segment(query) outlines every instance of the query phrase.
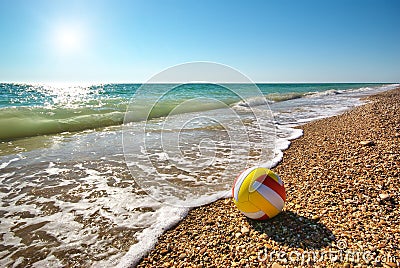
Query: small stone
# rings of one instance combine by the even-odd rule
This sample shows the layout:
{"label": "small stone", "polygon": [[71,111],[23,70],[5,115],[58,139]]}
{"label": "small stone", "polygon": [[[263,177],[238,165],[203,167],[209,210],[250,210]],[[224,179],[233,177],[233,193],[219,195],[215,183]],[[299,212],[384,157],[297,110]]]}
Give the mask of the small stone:
{"label": "small stone", "polygon": [[350,263],[347,262],[343,264],[343,267],[346,268],[350,268],[351,267]]}
{"label": "small stone", "polygon": [[312,220],[318,221],[320,218],[318,215],[314,215],[313,217],[312,215]]}
{"label": "small stone", "polygon": [[182,259],[186,258],[186,255],[187,254],[183,253],[179,255],[179,259],[184,260]]}
{"label": "small stone", "polygon": [[248,228],[245,226],[244,225],[241,229],[242,234],[248,233],[250,231],[249,228]]}
{"label": "small stone", "polygon": [[284,267],[279,264],[275,262],[274,262],[271,267],[274,268],[282,268]]}
{"label": "small stone", "polygon": [[199,255],[203,255],[206,251],[208,249],[205,247],[201,249],[199,253],[201,254]]}
{"label": "small stone", "polygon": [[159,252],[163,255],[169,252],[169,250],[168,249],[164,249]]}
{"label": "small stone", "polygon": [[260,234],[259,237],[261,239],[265,239],[269,237],[264,233]]}
{"label": "small stone", "polygon": [[392,262],[388,262],[384,264],[388,265],[386,266],[393,267],[397,267],[397,264]]}
{"label": "small stone", "polygon": [[367,211],[366,207],[362,207],[361,210],[362,212],[366,212]]}
{"label": "small stone", "polygon": [[242,234],[243,233],[237,232],[235,235],[236,238],[239,238]]}
{"label": "small stone", "polygon": [[389,198],[391,196],[389,194],[381,193],[380,195],[379,193],[379,197],[381,200],[385,200]]}
{"label": "small stone", "polygon": [[361,141],[360,144],[364,146],[371,146],[375,144],[373,141],[369,141],[365,140],[367,141]]}

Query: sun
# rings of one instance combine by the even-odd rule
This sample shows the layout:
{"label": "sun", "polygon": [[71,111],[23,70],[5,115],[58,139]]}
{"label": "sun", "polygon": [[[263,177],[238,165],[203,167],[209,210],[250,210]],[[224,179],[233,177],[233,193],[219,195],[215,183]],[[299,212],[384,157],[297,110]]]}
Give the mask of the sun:
{"label": "sun", "polygon": [[75,53],[80,51],[83,49],[84,41],[84,35],[82,31],[83,30],[78,27],[66,26],[61,26],[57,28],[56,28],[54,32],[54,42],[57,50],[62,53],[64,54]]}

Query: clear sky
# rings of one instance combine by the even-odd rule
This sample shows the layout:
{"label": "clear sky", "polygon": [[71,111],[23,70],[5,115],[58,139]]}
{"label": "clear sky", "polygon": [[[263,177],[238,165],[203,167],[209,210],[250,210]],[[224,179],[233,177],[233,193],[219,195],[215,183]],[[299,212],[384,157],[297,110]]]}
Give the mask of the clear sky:
{"label": "clear sky", "polygon": [[106,1],[18,0],[0,0],[0,82],[144,82],[153,75],[173,65],[193,61],[213,61],[231,66],[241,71],[257,82],[400,82],[400,0],[291,0],[262,1],[181,0]]}

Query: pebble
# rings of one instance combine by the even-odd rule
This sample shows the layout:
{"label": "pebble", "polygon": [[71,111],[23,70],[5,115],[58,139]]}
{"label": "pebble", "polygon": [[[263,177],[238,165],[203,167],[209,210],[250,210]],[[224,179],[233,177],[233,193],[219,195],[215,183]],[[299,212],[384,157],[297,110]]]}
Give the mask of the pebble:
{"label": "pebble", "polygon": [[179,255],[179,259],[181,259],[181,260],[186,258],[187,255],[184,253],[183,253]]}
{"label": "pebble", "polygon": [[371,146],[375,144],[373,141],[361,141],[360,144],[364,146]]}
{"label": "pebble", "polygon": [[271,267],[274,268],[283,268],[283,266],[275,262],[274,262]]}
{"label": "pebble", "polygon": [[320,218],[318,215],[314,215],[313,217],[312,215],[312,220],[318,221]]}
{"label": "pebble", "polygon": [[165,254],[169,252],[169,250],[167,249],[163,249],[159,252],[164,255]]}
{"label": "pebble", "polygon": [[389,199],[390,195],[385,193],[381,193],[380,195],[379,193],[379,197],[382,201],[383,200]]}
{"label": "pebble", "polygon": [[241,229],[242,234],[245,234],[249,232],[251,230],[245,226],[244,225]]}
{"label": "pebble", "polygon": [[265,239],[269,237],[265,234],[265,233],[261,233],[259,236],[260,239]]}

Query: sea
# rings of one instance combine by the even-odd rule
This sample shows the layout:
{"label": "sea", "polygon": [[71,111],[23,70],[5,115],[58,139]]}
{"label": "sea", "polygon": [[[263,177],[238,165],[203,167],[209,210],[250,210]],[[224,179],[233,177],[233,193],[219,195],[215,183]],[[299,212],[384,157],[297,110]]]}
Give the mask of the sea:
{"label": "sea", "polygon": [[190,209],[229,196],[234,179],[244,169],[256,165],[271,168],[278,164],[290,141],[303,135],[301,129],[295,127],[311,121],[339,114],[366,102],[364,97],[394,88],[397,84],[336,83],[313,84],[225,84],[203,83],[62,85],[18,83],[0,83],[0,267],[57,267],[68,266],[91,267],[132,267],[155,245],[160,235],[183,219]]}

